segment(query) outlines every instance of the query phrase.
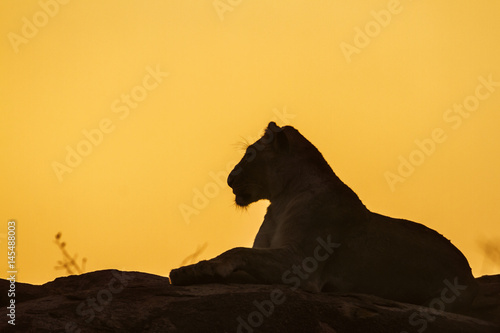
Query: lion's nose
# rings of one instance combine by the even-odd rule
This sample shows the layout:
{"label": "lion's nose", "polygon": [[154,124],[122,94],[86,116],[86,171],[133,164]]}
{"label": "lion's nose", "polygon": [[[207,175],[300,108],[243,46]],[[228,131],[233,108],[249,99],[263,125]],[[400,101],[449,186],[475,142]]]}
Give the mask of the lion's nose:
{"label": "lion's nose", "polygon": [[228,183],[229,187],[232,187],[232,185],[234,182],[234,178],[235,178],[232,172],[228,175],[227,181],[227,185]]}
{"label": "lion's nose", "polygon": [[232,188],[238,175],[242,172],[242,168],[239,164],[234,167],[234,168],[229,174],[227,180],[228,185]]}

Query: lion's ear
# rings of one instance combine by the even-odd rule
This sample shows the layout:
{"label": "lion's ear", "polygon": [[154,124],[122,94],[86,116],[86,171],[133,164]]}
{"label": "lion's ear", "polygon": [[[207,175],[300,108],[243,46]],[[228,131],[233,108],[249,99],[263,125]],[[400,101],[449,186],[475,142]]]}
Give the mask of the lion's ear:
{"label": "lion's ear", "polygon": [[288,153],[290,149],[289,142],[289,141],[283,129],[283,128],[278,127],[273,121],[270,125],[270,127],[272,123],[274,125],[272,130],[274,133],[273,148],[278,152]]}
{"label": "lion's ear", "polygon": [[282,130],[281,129],[274,121],[272,121],[268,124],[267,129],[267,130],[272,131],[270,132],[276,133]]}
{"label": "lion's ear", "polygon": [[265,136],[267,143],[271,143],[274,150],[280,152],[289,152],[289,144],[288,139],[282,128],[278,126],[275,122],[270,122],[266,130]]}

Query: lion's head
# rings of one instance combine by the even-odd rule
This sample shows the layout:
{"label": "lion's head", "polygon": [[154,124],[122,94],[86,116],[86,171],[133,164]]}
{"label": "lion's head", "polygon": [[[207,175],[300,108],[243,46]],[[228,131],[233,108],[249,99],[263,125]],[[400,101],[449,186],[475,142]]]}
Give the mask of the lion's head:
{"label": "lion's head", "polygon": [[289,143],[284,130],[271,121],[266,129],[264,135],[254,143],[248,146],[242,159],[234,168],[229,175],[227,181],[236,197],[235,200],[237,205],[243,207],[262,199],[270,199],[273,192],[275,192],[279,182],[279,176],[278,172],[289,154]]}
{"label": "lion's head", "polygon": [[227,181],[236,196],[235,200],[237,205],[243,207],[262,199],[270,200],[279,195],[285,190],[291,190],[299,183],[305,183],[311,175],[320,174],[325,179],[335,175],[319,151],[294,128],[289,126],[279,127],[274,122],[270,122],[263,136],[254,143],[248,146],[242,159],[234,168],[229,175]]}

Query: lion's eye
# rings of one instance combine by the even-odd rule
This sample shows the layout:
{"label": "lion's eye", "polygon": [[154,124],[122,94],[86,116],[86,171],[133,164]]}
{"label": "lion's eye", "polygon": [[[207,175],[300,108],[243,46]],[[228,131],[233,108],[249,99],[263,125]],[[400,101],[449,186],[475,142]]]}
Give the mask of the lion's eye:
{"label": "lion's eye", "polygon": [[245,153],[244,157],[243,155],[243,160],[247,161],[245,162],[250,162],[254,160],[256,156],[257,152],[256,151],[253,147],[249,147]]}

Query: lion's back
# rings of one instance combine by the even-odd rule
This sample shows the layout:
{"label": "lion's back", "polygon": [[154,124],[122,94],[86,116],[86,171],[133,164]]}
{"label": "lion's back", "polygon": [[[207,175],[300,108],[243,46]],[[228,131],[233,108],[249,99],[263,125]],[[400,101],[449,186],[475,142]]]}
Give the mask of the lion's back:
{"label": "lion's back", "polygon": [[462,295],[453,299],[456,304],[446,304],[448,308],[459,308],[472,300],[476,292],[476,285],[469,265],[463,254],[447,239],[437,232],[421,224],[405,220],[393,218],[374,213],[370,213],[367,221],[354,226],[346,239],[346,245],[343,253],[339,253],[339,262],[335,267],[343,267],[343,277],[351,281],[347,288],[355,292],[372,293],[387,298],[419,304],[423,304],[443,294],[446,288],[450,289],[449,285],[459,284],[458,290]]}

